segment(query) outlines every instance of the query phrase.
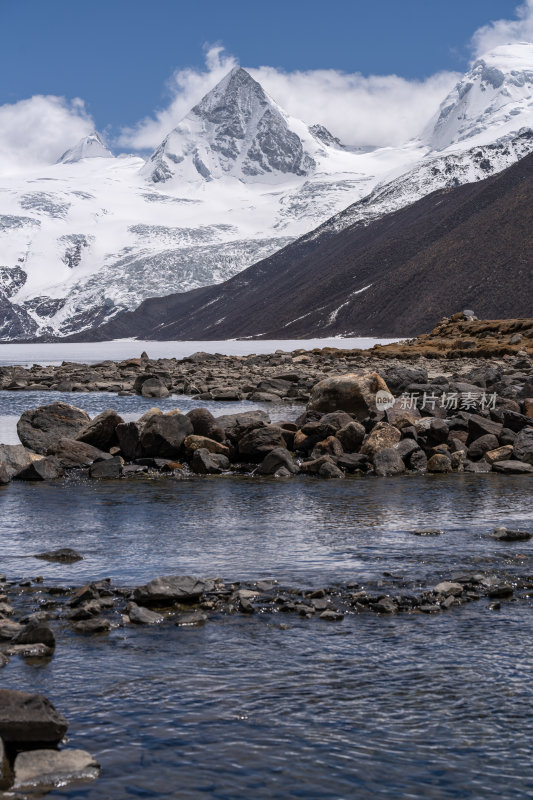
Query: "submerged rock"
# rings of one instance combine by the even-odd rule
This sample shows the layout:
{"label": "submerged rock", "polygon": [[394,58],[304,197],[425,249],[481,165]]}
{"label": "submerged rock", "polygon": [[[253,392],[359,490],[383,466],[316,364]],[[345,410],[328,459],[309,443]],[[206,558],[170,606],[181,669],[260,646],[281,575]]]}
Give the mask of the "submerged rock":
{"label": "submerged rock", "polygon": [[96,779],[100,773],[100,764],[87,752],[78,749],[58,751],[48,749],[44,750],[32,750],[19,753],[15,759],[13,790],[34,790],[45,791],[77,781]]}
{"label": "submerged rock", "polygon": [[48,561],[62,563],[74,563],[78,561],[83,560],[83,556],[73,549],[71,548],[60,548],[56,550],[48,551],[34,555],[35,558]]}

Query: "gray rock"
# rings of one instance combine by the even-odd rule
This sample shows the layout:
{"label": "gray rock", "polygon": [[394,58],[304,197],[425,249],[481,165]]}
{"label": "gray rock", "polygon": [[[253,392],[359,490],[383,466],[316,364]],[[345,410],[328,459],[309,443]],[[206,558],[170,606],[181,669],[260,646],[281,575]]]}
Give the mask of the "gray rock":
{"label": "gray rock", "polygon": [[493,531],[492,538],[502,541],[526,541],[531,539],[532,534],[528,532],[524,531],[510,530],[503,526],[498,528]]}
{"label": "gray rock", "polygon": [[34,790],[45,791],[68,785],[73,782],[97,779],[100,773],[100,766],[90,754],[82,750],[73,749],[61,751],[46,749],[22,752],[17,755],[14,765],[14,790]]}
{"label": "gray rock", "polygon": [[451,595],[455,597],[461,595],[463,591],[463,587],[460,583],[448,581],[443,581],[438,584],[434,587],[434,591],[438,594]]}
{"label": "gray rock", "polygon": [[533,474],[533,465],[519,461],[509,460],[505,461],[497,462],[493,464],[492,469],[503,474]]}
{"label": "gray rock", "polygon": [[26,411],[21,416],[17,425],[17,432],[23,445],[36,453],[46,455],[52,446],[59,440],[63,438],[74,439],[90,421],[89,415],[84,411],[68,404],[60,402],[56,402],[49,405]]}
{"label": "gray rock", "polygon": [[73,630],[80,634],[88,634],[90,635],[108,632],[112,626],[110,621],[103,617],[97,617],[78,622],[73,625]]}
{"label": "gray rock", "polygon": [[225,437],[235,443],[242,437],[247,430],[256,427],[262,427],[270,423],[270,419],[267,413],[261,410],[255,410],[249,412],[226,415],[215,418],[217,426],[224,432]]}
{"label": "gray rock", "polygon": [[8,480],[14,479],[20,476],[31,467],[32,460],[30,455],[22,445],[10,445],[0,444],[0,466],[4,468]]}
{"label": "gray rock", "polygon": [[468,473],[481,474],[488,473],[492,471],[492,467],[487,461],[481,460],[483,461],[474,462],[466,461],[464,465],[464,471]]}
{"label": "gray rock", "polygon": [[80,441],[90,444],[101,450],[109,451],[110,448],[118,443],[116,432],[117,426],[125,422],[113,409],[107,409],[95,417],[80,433],[76,438]]}
{"label": "gray rock", "polygon": [[365,436],[365,429],[361,423],[353,421],[352,420],[336,432],[336,437],[340,442],[343,448],[346,453],[354,453],[359,450]]}
{"label": "gray rock", "polygon": [[472,442],[468,448],[467,453],[469,459],[476,461],[484,457],[486,453],[492,450],[496,450],[499,446],[498,438],[493,434],[485,434]]}
{"label": "gray rock", "polygon": [[423,450],[420,448],[411,453],[408,458],[408,464],[409,468],[417,472],[425,472],[427,469],[427,464],[428,462],[427,457]]}
{"label": "gray rock", "polygon": [[170,392],[160,378],[156,376],[147,379],[142,384],[140,392],[142,396],[152,398],[165,398],[170,396]]}
{"label": "gray rock", "polygon": [[6,743],[21,747],[41,743],[53,746],[59,743],[67,731],[68,723],[64,716],[58,712],[50,701],[42,695],[29,693],[6,689],[0,689],[0,737]]}
{"label": "gray rock", "polygon": [[28,468],[19,474],[18,478],[22,480],[33,481],[46,481],[59,479],[64,475],[64,471],[58,459],[54,456],[48,456],[37,460],[33,460]]}
{"label": "gray rock", "polygon": [[159,624],[164,621],[164,617],[161,615],[140,606],[132,602],[126,606],[126,613],[132,623],[137,624]]}
{"label": "gray rock", "polygon": [[366,471],[368,467],[369,463],[368,457],[362,454],[354,453],[345,453],[337,458],[337,466],[349,472],[353,472],[357,470],[361,470]]}
{"label": "gray rock", "polygon": [[339,467],[330,461],[324,461],[318,470],[319,477],[327,479],[344,479],[344,473],[339,468]]}
{"label": "gray rock", "polygon": [[134,601],[139,605],[152,606],[159,606],[171,605],[177,602],[185,603],[196,601],[207,591],[211,588],[211,584],[199,578],[191,576],[171,576],[158,577],[145,585],[135,589],[133,596]]}
{"label": "gray rock", "polygon": [[90,477],[94,479],[115,479],[120,477],[122,473],[123,461],[121,457],[117,456],[101,461],[95,463],[90,467],[89,472]]}
{"label": "gray rock", "polygon": [[502,424],[476,414],[472,414],[468,420],[468,428],[470,441],[473,441],[478,438],[487,434],[492,434],[497,437],[501,432],[503,427]]}
{"label": "gray rock", "polygon": [[376,475],[383,477],[396,475],[405,472],[406,467],[400,453],[393,447],[380,449],[374,456],[373,461]]}
{"label": "gray rock", "polygon": [[309,410],[320,411],[325,413],[340,410],[354,414],[357,420],[362,420],[376,412],[376,392],[389,390],[385,382],[376,372],[370,372],[362,375],[352,373],[329,377],[316,384],[312,389],[308,406]]}

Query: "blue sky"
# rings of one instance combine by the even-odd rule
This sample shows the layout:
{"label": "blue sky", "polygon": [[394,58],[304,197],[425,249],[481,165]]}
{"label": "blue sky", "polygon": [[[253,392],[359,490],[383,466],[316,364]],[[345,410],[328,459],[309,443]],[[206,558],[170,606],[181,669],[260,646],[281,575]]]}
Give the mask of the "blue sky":
{"label": "blue sky", "polygon": [[65,150],[96,127],[115,151],[150,152],[193,106],[236,62],[247,68],[282,107],[309,123],[321,122],[348,144],[396,145],[419,134],[476,54],[508,40],[533,40],[533,0],[327,0],[269,0],[263,3],[240,0],[203,0],[199,3],[177,0],[0,0],[0,168],[52,163]]}
{"label": "blue sky", "polygon": [[349,72],[384,74],[395,73],[408,78],[422,78],[441,70],[463,71],[470,57],[469,40],[475,30],[491,20],[513,16],[515,0],[319,0],[270,0],[264,3],[239,0],[188,2],[170,0],[0,0],[0,103],[11,103],[38,93],[83,98],[99,127],[130,125],[166,101],[165,82],[176,68],[203,65],[203,44],[219,42],[245,66],[269,65],[285,70],[331,68]]}

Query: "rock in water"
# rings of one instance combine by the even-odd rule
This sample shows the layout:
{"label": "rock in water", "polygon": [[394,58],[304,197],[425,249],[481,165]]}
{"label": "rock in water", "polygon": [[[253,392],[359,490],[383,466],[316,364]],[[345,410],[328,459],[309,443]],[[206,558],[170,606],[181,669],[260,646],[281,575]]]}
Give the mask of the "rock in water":
{"label": "rock in water", "polygon": [[40,743],[53,746],[59,743],[66,733],[68,726],[67,720],[58,712],[50,701],[42,695],[4,689],[0,689],[0,737],[4,742],[21,747]]}
{"label": "rock in water", "polygon": [[71,405],[60,402],[56,402],[49,405],[26,411],[21,416],[17,425],[17,433],[23,445],[36,453],[46,455],[50,447],[62,438],[75,438],[90,422],[90,417],[86,412]]}
{"label": "rock in water", "polygon": [[31,468],[32,462],[31,456],[22,445],[10,445],[0,444],[0,465],[3,469],[7,480],[1,482],[7,482],[12,479],[23,475],[25,471]]}
{"label": "rock in water", "polygon": [[155,579],[143,586],[137,588],[134,592],[134,599],[137,604],[147,606],[170,605],[176,602],[193,602],[199,599],[203,593],[209,589],[209,583],[194,576],[164,576]]}
{"label": "rock in water", "polygon": [[56,550],[41,553],[34,556],[35,558],[60,563],[74,563],[78,561],[83,560],[83,556],[73,549],[69,548],[61,548]]}
{"label": "rock in water", "polygon": [[108,451],[110,448],[118,443],[116,432],[117,426],[125,422],[113,409],[107,409],[98,415],[80,432],[76,438],[99,449]]}
{"label": "rock in water", "polygon": [[92,780],[98,777],[100,773],[100,766],[90,754],[82,750],[69,750],[59,751],[47,749],[48,750],[33,750],[20,753],[16,756],[14,767],[15,779],[13,787],[16,790],[32,790],[46,791],[58,786],[63,786],[75,781]]}
{"label": "rock in water", "polygon": [[185,438],[193,433],[193,426],[190,420],[183,414],[155,414],[149,418],[143,427],[140,436],[140,442],[144,456],[166,458],[174,458],[179,456]]}

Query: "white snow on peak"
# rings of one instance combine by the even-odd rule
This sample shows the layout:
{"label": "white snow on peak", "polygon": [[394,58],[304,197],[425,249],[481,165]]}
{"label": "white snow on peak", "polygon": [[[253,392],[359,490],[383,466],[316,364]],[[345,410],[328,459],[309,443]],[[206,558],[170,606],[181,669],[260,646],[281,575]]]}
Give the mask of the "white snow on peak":
{"label": "white snow on peak", "polygon": [[89,135],[83,138],[73,147],[69,149],[59,158],[57,163],[61,163],[68,164],[75,163],[87,158],[114,158],[113,154],[104,143],[98,132],[94,131]]}
{"label": "white snow on peak", "polygon": [[424,137],[433,149],[442,150],[453,144],[468,141],[468,146],[482,144],[524,127],[533,127],[533,43],[521,42],[497,47],[475,61],[468,73],[457,84],[441,105],[437,119],[431,123]]}
{"label": "white snow on peak", "polygon": [[243,68],[235,67],[192,109],[154,152],[140,173],[157,184],[175,179],[181,181],[205,181],[230,176],[247,183],[255,182],[276,183],[291,176],[300,177],[309,176],[318,169],[328,149],[339,148],[340,144],[323,126],[307,127],[304,122],[289,116]]}

